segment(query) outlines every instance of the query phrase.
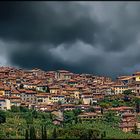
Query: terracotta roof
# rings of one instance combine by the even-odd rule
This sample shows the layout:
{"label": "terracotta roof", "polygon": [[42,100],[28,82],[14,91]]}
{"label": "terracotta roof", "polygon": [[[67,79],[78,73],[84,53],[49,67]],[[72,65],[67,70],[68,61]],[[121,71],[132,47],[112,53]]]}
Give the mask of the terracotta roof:
{"label": "terracotta roof", "polygon": [[93,95],[103,95],[103,93],[93,93]]}
{"label": "terracotta roof", "polygon": [[0,101],[5,101],[5,99],[4,98],[0,98]]}
{"label": "terracotta roof", "polygon": [[71,80],[68,80],[68,82],[77,82],[77,81],[73,79],[69,79]]}
{"label": "terracotta roof", "polygon": [[121,128],[125,128],[134,127],[136,125],[134,124],[120,124],[119,127]]}
{"label": "terracotta roof", "polygon": [[102,116],[102,115],[92,112],[88,112],[90,113],[85,113],[78,115],[79,117],[82,116]]}
{"label": "terracotta roof", "polygon": [[48,97],[50,95],[46,94],[36,94],[36,97]]}
{"label": "terracotta roof", "polygon": [[58,72],[63,73],[69,73],[69,71],[63,70],[57,70]]}
{"label": "terracotta roof", "polygon": [[77,91],[79,89],[72,87],[74,88],[70,87],[67,87],[67,88],[63,90],[68,91]]}
{"label": "terracotta roof", "polygon": [[21,93],[17,90],[15,89],[10,91],[12,92],[10,93],[15,94],[19,94]]}
{"label": "terracotta roof", "polygon": [[78,85],[75,87],[80,88],[84,88],[84,85]]}
{"label": "terracotta roof", "polygon": [[114,85],[114,87],[129,87],[126,85]]}
{"label": "terracotta roof", "polygon": [[27,91],[24,89],[19,89],[17,90],[21,93]]}
{"label": "terracotta roof", "polygon": [[37,85],[38,87],[41,86],[48,86],[48,84],[42,83],[41,83]]}
{"label": "terracotta roof", "polygon": [[129,113],[125,113],[121,115],[123,116],[121,117],[133,116],[134,118],[135,114]]}
{"label": "terracotta roof", "polygon": [[20,97],[14,96],[12,96],[7,98],[11,99],[22,99]]}
{"label": "terracotta roof", "polygon": [[75,105],[73,104],[62,104],[61,107],[75,107]]}
{"label": "terracotta roof", "polygon": [[3,90],[4,88],[4,86],[2,82],[0,84],[0,89]]}
{"label": "terracotta roof", "polygon": [[29,90],[25,90],[25,93],[28,94],[36,94],[36,91]]}
{"label": "terracotta roof", "polygon": [[134,109],[131,107],[124,106],[120,107],[110,108],[107,110],[111,110],[118,111],[125,110]]}
{"label": "terracotta roof", "polygon": [[82,95],[92,95],[92,93],[90,92],[83,92]]}
{"label": "terracotta roof", "polygon": [[64,95],[50,95],[53,97],[64,97]]}
{"label": "terracotta roof", "polygon": [[94,96],[92,95],[84,95],[83,98],[92,98]]}
{"label": "terracotta roof", "polygon": [[140,75],[140,72],[135,72],[134,75]]}
{"label": "terracotta roof", "polygon": [[82,104],[78,105],[75,106],[79,107],[90,107],[90,105],[86,104]]}
{"label": "terracotta roof", "polygon": [[11,90],[11,88],[10,87],[5,85],[4,88],[4,90]]}
{"label": "terracotta roof", "polygon": [[16,102],[17,103],[21,103],[21,101],[16,99],[15,99],[11,101],[11,103]]}
{"label": "terracotta roof", "polygon": [[57,85],[52,85],[54,86],[50,86],[49,89],[59,89],[59,86]]}

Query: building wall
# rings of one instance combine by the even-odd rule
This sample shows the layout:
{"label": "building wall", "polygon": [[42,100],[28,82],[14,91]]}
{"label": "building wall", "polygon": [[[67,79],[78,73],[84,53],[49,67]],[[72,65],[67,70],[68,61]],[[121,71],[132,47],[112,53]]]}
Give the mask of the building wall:
{"label": "building wall", "polygon": [[5,91],[4,90],[0,90],[0,95],[5,95]]}
{"label": "building wall", "polygon": [[11,103],[9,99],[5,99],[4,101],[0,101],[0,110],[6,110],[11,109]]}
{"label": "building wall", "polygon": [[59,91],[59,89],[50,89],[50,93],[52,93],[57,94]]}
{"label": "building wall", "polygon": [[7,110],[10,110],[11,108],[11,103],[9,99],[5,99],[5,103]]}
{"label": "building wall", "polygon": [[128,87],[116,87],[114,88],[115,94],[121,94],[126,90],[128,90]]}
{"label": "building wall", "polygon": [[83,103],[86,104],[90,104],[90,103],[92,100],[92,98],[83,98]]}
{"label": "building wall", "polygon": [[[47,97],[37,97],[36,99],[36,103],[39,104],[48,103],[49,102],[49,98]],[[41,101],[42,99],[42,103]]]}
{"label": "building wall", "polygon": [[140,76],[136,76],[135,80],[138,81],[140,81]]}
{"label": "building wall", "polygon": [[35,103],[36,101],[36,99],[35,94],[30,94],[22,93],[21,96],[22,101],[31,103]]}

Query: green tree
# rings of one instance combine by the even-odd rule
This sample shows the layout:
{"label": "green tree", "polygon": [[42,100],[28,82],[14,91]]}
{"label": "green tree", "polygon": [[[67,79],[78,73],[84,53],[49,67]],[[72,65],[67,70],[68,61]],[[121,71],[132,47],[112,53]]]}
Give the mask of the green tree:
{"label": "green tree", "polygon": [[104,112],[104,110],[101,106],[101,114],[105,113]]}
{"label": "green tree", "polygon": [[47,88],[46,92],[50,93],[50,89],[48,85]]}
{"label": "green tree", "polygon": [[80,139],[86,140],[84,139],[89,139],[89,135],[87,131],[83,131],[80,136]]}
{"label": "green tree", "polygon": [[71,122],[75,119],[75,115],[77,112],[77,110],[74,114],[74,111],[64,111],[64,123],[73,123]]}
{"label": "green tree", "polygon": [[33,118],[31,112],[29,112],[25,117],[26,123],[28,128],[30,128],[30,127],[33,123]]}
{"label": "green tree", "polygon": [[41,129],[42,127],[41,132],[41,138],[44,139],[44,128],[42,124]]}
{"label": "green tree", "polygon": [[113,100],[112,103],[113,108],[114,107],[118,107],[119,105],[119,101],[117,100]]}
{"label": "green tree", "polygon": [[108,112],[104,115],[105,119],[105,121],[109,122],[113,122],[114,120],[114,112],[110,111]]}
{"label": "green tree", "polygon": [[46,124],[44,127],[44,139],[47,139],[47,135]]}
{"label": "green tree", "polygon": [[92,107],[91,107],[86,111],[91,112],[95,112],[95,109]]}
{"label": "green tree", "polygon": [[102,108],[108,108],[110,106],[109,103],[101,102],[100,105]]}
{"label": "green tree", "polygon": [[83,104],[83,100],[81,99],[79,99],[78,104],[78,105]]}
{"label": "green tree", "polygon": [[20,107],[18,107],[14,105],[12,106],[11,107],[11,112],[20,112]]}
{"label": "green tree", "polygon": [[33,118],[37,118],[38,114],[36,110],[33,110],[32,112],[32,116]]}
{"label": "green tree", "polygon": [[82,130],[82,135],[81,133],[80,139],[87,139],[92,140],[93,139],[97,139],[101,138],[100,135],[100,131],[95,129],[89,128],[90,129]]}
{"label": "green tree", "polygon": [[58,104],[59,105],[63,104],[62,103],[59,99]]}
{"label": "green tree", "polygon": [[140,99],[138,98],[133,99],[135,100],[134,103],[135,101],[136,111],[138,114],[140,111]]}
{"label": "green tree", "polygon": [[55,127],[52,133],[52,139],[57,139],[57,131]]}
{"label": "green tree", "polygon": [[20,84],[19,88],[22,89],[24,88],[24,85],[22,84]]}
{"label": "green tree", "polygon": [[92,100],[90,100],[90,106],[94,105],[93,104]]}
{"label": "green tree", "polygon": [[5,133],[4,130],[0,130],[0,139],[6,139],[7,138]]}
{"label": "green tree", "polygon": [[131,95],[132,94],[132,90],[128,89],[129,90],[124,90],[123,93],[125,95]]}
{"label": "green tree", "polygon": [[105,138],[106,136],[106,131],[103,131],[103,133],[101,133],[101,139]]}
{"label": "green tree", "polygon": [[0,110],[0,124],[3,123],[7,122],[6,121],[6,115],[4,111]]}
{"label": "green tree", "polygon": [[77,116],[82,112],[81,109],[74,109],[73,112],[75,116]]}
{"label": "green tree", "polygon": [[26,129],[25,135],[25,139],[28,139],[29,138],[28,129]]}
{"label": "green tree", "polygon": [[132,95],[132,90],[128,89],[130,90],[127,90],[123,91],[124,97],[124,101],[130,101],[130,95]]}
{"label": "green tree", "polygon": [[20,112],[29,112],[29,109],[26,107],[20,106],[19,109],[20,107]]}
{"label": "green tree", "polygon": [[88,131],[89,139],[92,139],[90,140],[95,139],[99,139],[100,137],[100,131],[95,129],[96,130],[90,129]]}
{"label": "green tree", "polygon": [[135,123],[134,129],[131,131],[135,134],[137,134],[137,125]]}
{"label": "green tree", "polygon": [[78,122],[78,117],[76,115],[75,120],[75,124],[79,123]]}
{"label": "green tree", "polygon": [[36,139],[36,134],[35,129],[33,125],[31,125],[30,128],[30,139]]}
{"label": "green tree", "polygon": [[47,139],[47,134],[46,125],[42,125],[42,139]]}

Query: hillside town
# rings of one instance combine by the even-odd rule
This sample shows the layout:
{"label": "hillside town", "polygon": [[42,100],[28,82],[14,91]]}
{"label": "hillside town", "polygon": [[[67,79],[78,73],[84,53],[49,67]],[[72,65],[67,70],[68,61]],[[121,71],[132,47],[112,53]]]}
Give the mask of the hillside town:
{"label": "hillside town", "polygon": [[14,106],[21,106],[26,107],[30,109],[34,109],[38,111],[45,112],[59,113],[60,114],[58,118],[54,120],[54,124],[59,125],[64,120],[63,115],[61,115],[62,112],[68,110],[80,109],[83,112],[77,117],[81,120],[94,120],[103,119],[106,112],[113,111],[115,115],[121,117],[118,127],[125,132],[129,132],[133,131],[136,127],[137,133],[140,133],[139,113],[140,111],[139,107],[139,103],[135,104],[134,99],[140,99],[140,72],[136,72],[131,75],[117,77],[116,80],[113,80],[109,77],[102,76],[98,76],[91,74],[76,74],[66,70],[49,71],[45,71],[36,68],[31,70],[27,70],[10,67],[0,67],[0,110],[10,110]]}

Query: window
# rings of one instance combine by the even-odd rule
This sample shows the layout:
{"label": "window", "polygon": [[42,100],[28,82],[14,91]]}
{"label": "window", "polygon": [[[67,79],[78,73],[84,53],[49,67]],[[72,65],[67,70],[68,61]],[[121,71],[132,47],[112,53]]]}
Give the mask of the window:
{"label": "window", "polygon": [[38,102],[43,102],[43,100],[42,99],[38,99]]}

